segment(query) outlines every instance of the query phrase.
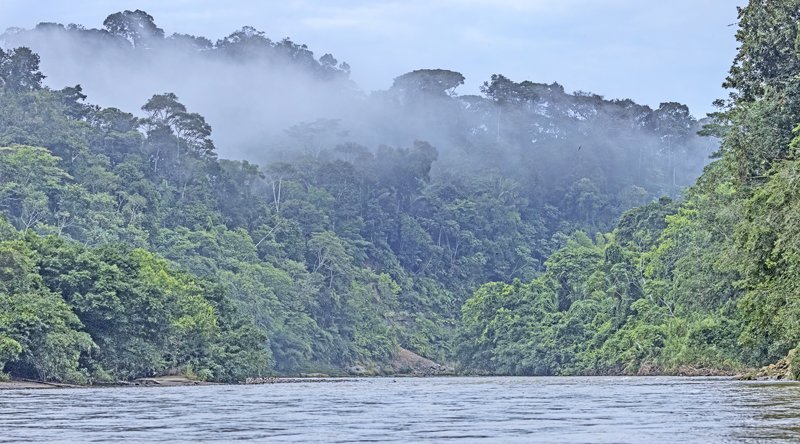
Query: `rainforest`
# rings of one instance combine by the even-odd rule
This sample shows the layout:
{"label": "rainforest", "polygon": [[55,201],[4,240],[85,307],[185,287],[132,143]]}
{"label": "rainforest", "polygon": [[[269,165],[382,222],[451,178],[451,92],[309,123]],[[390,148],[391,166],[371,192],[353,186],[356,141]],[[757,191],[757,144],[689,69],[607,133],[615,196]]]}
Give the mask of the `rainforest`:
{"label": "rainforest", "polygon": [[[421,69],[398,75],[389,89],[365,93],[350,78],[351,67],[328,53],[318,57],[306,46],[245,27],[218,41],[185,34],[167,35],[144,10],[112,13],[99,28],[51,23],[5,31],[0,52],[0,376],[88,384],[178,373],[207,381],[238,382],[248,378],[305,373],[345,374],[355,367],[376,375],[402,372],[390,364],[402,349],[477,375],[556,375],[673,374],[686,367],[731,374],[775,363],[800,343],[800,137],[800,1],[755,0],[738,11],[738,52],[724,81],[730,96],[716,102],[718,111],[698,120],[685,105],[665,98],[658,108],[582,91],[568,92],[560,85],[494,75],[484,81],[480,95],[459,95],[464,75],[447,69]],[[46,73],[87,67],[86,82],[55,89],[42,84]],[[117,107],[95,105],[83,87],[100,83]],[[195,87],[205,101],[167,89],[173,81]],[[125,109],[135,91],[147,91],[143,100]],[[309,115],[300,111],[299,102],[315,104]]]}

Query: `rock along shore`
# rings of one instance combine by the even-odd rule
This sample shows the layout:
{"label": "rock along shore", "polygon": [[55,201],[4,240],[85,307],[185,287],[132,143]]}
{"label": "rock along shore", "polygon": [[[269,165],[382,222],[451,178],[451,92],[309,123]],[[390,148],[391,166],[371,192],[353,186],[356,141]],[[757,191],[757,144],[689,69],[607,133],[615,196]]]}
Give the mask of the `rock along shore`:
{"label": "rock along shore", "polygon": [[273,378],[247,378],[244,383],[245,385],[266,384],[291,383],[327,383],[350,382],[358,381],[355,379],[327,378]]}

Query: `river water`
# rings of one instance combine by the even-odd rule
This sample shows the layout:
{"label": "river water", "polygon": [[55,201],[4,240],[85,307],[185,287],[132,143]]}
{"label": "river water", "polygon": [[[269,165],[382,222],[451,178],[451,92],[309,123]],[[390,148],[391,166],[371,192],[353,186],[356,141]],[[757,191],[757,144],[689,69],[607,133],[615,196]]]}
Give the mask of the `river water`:
{"label": "river water", "polygon": [[643,377],[588,377],[492,378],[373,378],[335,383],[307,383],[237,386],[16,390],[0,391],[0,442],[209,442],[256,441],[306,443],[375,442],[554,442],[585,443],[603,442],[626,443],[727,442],[800,442],[800,383],[749,382],[712,378]]}

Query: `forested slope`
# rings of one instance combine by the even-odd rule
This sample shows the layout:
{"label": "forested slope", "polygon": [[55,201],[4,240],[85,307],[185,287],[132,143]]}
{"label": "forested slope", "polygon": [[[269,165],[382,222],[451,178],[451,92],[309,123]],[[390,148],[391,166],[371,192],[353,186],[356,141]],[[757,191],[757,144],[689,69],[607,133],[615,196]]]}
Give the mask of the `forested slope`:
{"label": "forested slope", "polygon": [[[486,284],[464,305],[458,342],[458,360],[465,368],[510,374],[551,374],[672,372],[684,365],[730,370],[766,365],[782,358],[800,342],[798,276],[798,193],[797,134],[800,117],[798,30],[800,1],[754,1],[739,11],[739,50],[724,85],[731,90],[730,99],[718,101],[721,110],[702,131],[723,140],[714,160],[678,203],[665,198],[625,212],[614,232],[591,239],[578,231],[566,247],[548,258],[547,272],[529,284]],[[797,378],[800,366],[795,358],[792,367]]]}
{"label": "forested slope", "polygon": [[[157,91],[137,111],[89,105],[80,85],[57,90],[43,87],[39,56],[24,46],[0,52],[0,182],[2,299],[0,363],[12,374],[75,381],[116,379],[183,371],[208,379],[235,380],[272,371],[287,373],[387,362],[401,346],[434,360],[458,360],[466,367],[504,373],[572,373],[624,367],[631,352],[649,360],[654,347],[632,348],[624,341],[641,335],[654,344],[669,332],[657,324],[631,322],[632,309],[658,320],[675,314],[678,306],[670,288],[674,264],[669,258],[691,247],[694,261],[725,278],[698,307],[733,312],[740,293],[727,269],[710,267],[703,257],[725,249],[713,236],[729,227],[697,228],[707,244],[665,246],[661,232],[678,223],[702,225],[701,217],[738,219],[713,210],[734,199],[734,183],[704,181],[721,196],[702,200],[693,193],[680,205],[662,194],[677,197],[699,172],[715,140],[695,135],[701,126],[683,105],[667,101],[655,110],[628,100],[607,100],[591,93],[566,93],[560,85],[512,81],[498,74],[486,82],[481,97],[454,94],[464,77],[447,70],[420,70],[397,77],[392,88],[365,96],[347,82],[347,68],[289,42],[274,42],[248,28],[216,43],[164,35],[143,11],[128,12],[110,16],[103,31],[49,24],[37,26],[100,46],[113,41],[126,57],[146,60],[161,45],[200,56],[286,65],[319,77],[360,104],[350,120],[322,117],[310,123],[296,122],[258,154],[265,163],[219,159],[209,120],[183,104],[176,94]],[[509,336],[492,333],[485,323],[508,323],[493,313],[510,313]],[[594,242],[581,233],[609,232],[627,209],[649,202],[625,215],[615,235],[599,235]],[[703,177],[724,177],[725,166],[718,160]]]}

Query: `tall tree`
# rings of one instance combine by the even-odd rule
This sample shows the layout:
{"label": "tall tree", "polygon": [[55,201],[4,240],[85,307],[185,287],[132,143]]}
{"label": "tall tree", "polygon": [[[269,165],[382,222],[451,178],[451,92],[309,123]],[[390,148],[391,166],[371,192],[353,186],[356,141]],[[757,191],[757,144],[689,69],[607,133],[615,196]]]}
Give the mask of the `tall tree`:
{"label": "tall tree", "polygon": [[153,17],[144,11],[138,9],[134,11],[127,10],[109,15],[103,22],[104,26],[111,34],[125,38],[132,44],[134,48],[147,48],[164,39],[164,31],[156,26]]}
{"label": "tall tree", "polygon": [[5,90],[17,93],[20,92],[40,89],[42,80],[46,77],[39,70],[40,59],[39,55],[34,53],[28,47],[19,47],[6,52],[0,48],[0,84]]}

